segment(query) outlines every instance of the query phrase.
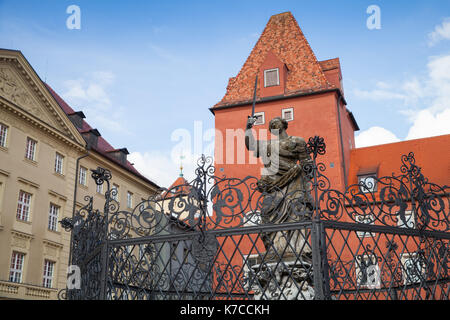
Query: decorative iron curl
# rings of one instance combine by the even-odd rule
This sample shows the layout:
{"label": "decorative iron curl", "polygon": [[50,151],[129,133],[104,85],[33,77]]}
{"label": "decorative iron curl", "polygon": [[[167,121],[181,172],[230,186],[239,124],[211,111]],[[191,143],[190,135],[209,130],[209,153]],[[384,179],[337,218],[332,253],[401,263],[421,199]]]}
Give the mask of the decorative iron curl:
{"label": "decorative iron curl", "polygon": [[323,137],[315,136],[309,138],[306,148],[308,153],[313,155],[313,159],[316,159],[318,155],[324,155],[326,152],[326,145]]}
{"label": "decorative iron curl", "polygon": [[112,176],[111,172],[107,169],[100,167],[96,168],[98,169],[92,170],[92,177],[95,181],[97,185],[101,185],[106,181],[107,181],[111,180]]}
{"label": "decorative iron curl", "polygon": [[[450,187],[446,186],[442,187],[429,182],[423,175],[420,168],[415,163],[414,155],[412,152],[401,157],[402,164],[400,168],[402,174],[382,177],[374,177],[372,182],[362,181],[347,187],[344,191],[335,190],[328,187],[324,188],[318,185],[312,187],[321,191],[319,195],[320,218],[326,220],[349,220],[358,223],[366,221],[370,218],[373,223],[381,225],[436,231],[450,231],[450,216],[449,212],[450,202],[449,193]],[[318,179],[326,179],[324,175],[318,170]]]}

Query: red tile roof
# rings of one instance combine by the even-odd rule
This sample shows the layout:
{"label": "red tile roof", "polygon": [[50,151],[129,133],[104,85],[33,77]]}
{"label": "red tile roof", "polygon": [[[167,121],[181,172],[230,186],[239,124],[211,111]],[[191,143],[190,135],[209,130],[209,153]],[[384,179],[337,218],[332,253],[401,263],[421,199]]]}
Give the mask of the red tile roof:
{"label": "red tile roof", "polygon": [[330,69],[340,68],[340,63],[339,58],[335,58],[333,59],[326,60],[322,61],[319,61],[319,63],[323,71],[332,70]]}
{"label": "red tile roof", "polygon": [[164,197],[162,198],[169,198],[175,196],[183,196],[189,194],[191,187],[186,179],[181,175],[180,175],[162,196]]}
{"label": "red tile roof", "polygon": [[[332,65],[336,63],[334,59],[319,63],[315,55],[292,14],[288,11],[271,17],[260,37],[243,66],[236,77],[230,78],[225,95],[212,109],[247,101],[252,101],[255,79],[261,65],[266,57],[268,52],[271,51],[286,65],[289,71],[287,76],[284,96],[305,93],[322,91],[337,88],[329,83],[322,69],[323,65]],[[257,98],[259,95],[259,85],[257,91]]]}
{"label": "red tile roof", "polygon": [[[136,170],[132,164],[128,161],[124,164],[119,161],[112,155],[111,156],[111,151],[119,150],[111,146],[101,135],[98,138],[97,146],[92,147],[94,150],[109,160],[113,162],[135,175],[139,178],[143,179],[145,182],[149,183],[158,189],[160,188],[157,184],[145,177]],[[45,84],[49,91],[62,109],[67,115],[75,113],[75,112],[55,91],[47,84]],[[83,120],[82,124],[82,128],[77,128],[80,133],[84,133],[88,132],[93,129],[87,122]]]}

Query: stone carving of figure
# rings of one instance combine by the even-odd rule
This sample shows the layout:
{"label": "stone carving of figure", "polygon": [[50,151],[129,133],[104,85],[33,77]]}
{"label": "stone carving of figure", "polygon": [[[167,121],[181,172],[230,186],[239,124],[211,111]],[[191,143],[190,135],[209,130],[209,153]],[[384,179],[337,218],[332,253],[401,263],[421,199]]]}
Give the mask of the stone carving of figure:
{"label": "stone carving of figure", "polygon": [[[307,145],[303,137],[289,136],[286,131],[289,122],[279,117],[272,119],[269,124],[269,131],[278,138],[267,141],[255,140],[252,132],[252,128],[256,119],[249,116],[246,128],[245,143],[248,150],[253,151],[256,157],[260,157],[264,165],[263,171],[257,185],[258,189],[264,196],[261,207],[261,220],[263,224],[271,223],[275,224],[298,221],[307,221],[311,219],[313,203],[309,190],[310,179],[303,168],[313,163],[306,147]],[[262,239],[267,250],[275,248],[278,252],[282,252],[309,257],[311,252],[310,246],[306,241],[306,230],[301,232],[296,231],[272,233],[265,235]]]}

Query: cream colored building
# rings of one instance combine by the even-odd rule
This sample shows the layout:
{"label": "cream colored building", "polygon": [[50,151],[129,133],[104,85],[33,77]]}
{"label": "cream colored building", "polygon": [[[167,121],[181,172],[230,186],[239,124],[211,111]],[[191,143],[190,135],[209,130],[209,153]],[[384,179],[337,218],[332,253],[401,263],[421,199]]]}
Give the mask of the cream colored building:
{"label": "cream colored building", "polygon": [[20,51],[0,50],[0,299],[56,299],[58,291],[66,286],[67,270],[70,247],[70,233],[65,231],[58,222],[65,217],[72,217],[74,205],[78,208],[84,205],[84,196],[94,196],[94,206],[103,208],[104,190],[98,189],[89,171],[100,166],[112,172],[112,183],[118,190],[118,199],[121,209],[128,209],[157,192],[158,186],[141,175],[126,159],[128,153],[125,148],[115,149],[94,129],[85,121],[83,113],[74,111],[48,86],[42,81]]}

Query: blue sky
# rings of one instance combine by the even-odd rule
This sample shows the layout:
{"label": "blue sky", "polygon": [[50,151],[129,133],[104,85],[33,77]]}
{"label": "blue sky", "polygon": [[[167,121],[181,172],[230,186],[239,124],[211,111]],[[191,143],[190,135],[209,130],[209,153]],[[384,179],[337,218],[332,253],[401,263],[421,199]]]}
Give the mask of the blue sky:
{"label": "blue sky", "polygon": [[[98,128],[102,135],[116,147],[127,147],[136,166],[150,178],[163,185],[176,178],[178,163],[170,157],[176,143],[172,135],[178,128],[193,132],[195,124],[201,123],[203,131],[214,127],[214,118],[208,109],[222,98],[229,78],[236,75],[253,47],[271,15],[287,11],[293,13],[319,60],[339,57],[342,67],[346,100],[361,129],[357,141],[360,146],[448,133],[450,85],[450,1],[219,1],[114,1],[48,0],[34,1],[0,0],[0,47],[21,50],[43,80],[47,81],[74,109],[83,111],[91,125]],[[78,5],[81,11],[81,30],[69,30],[66,26],[69,5]],[[365,13],[369,5],[378,5],[381,11],[381,29],[369,30],[365,22],[371,14]]]}

